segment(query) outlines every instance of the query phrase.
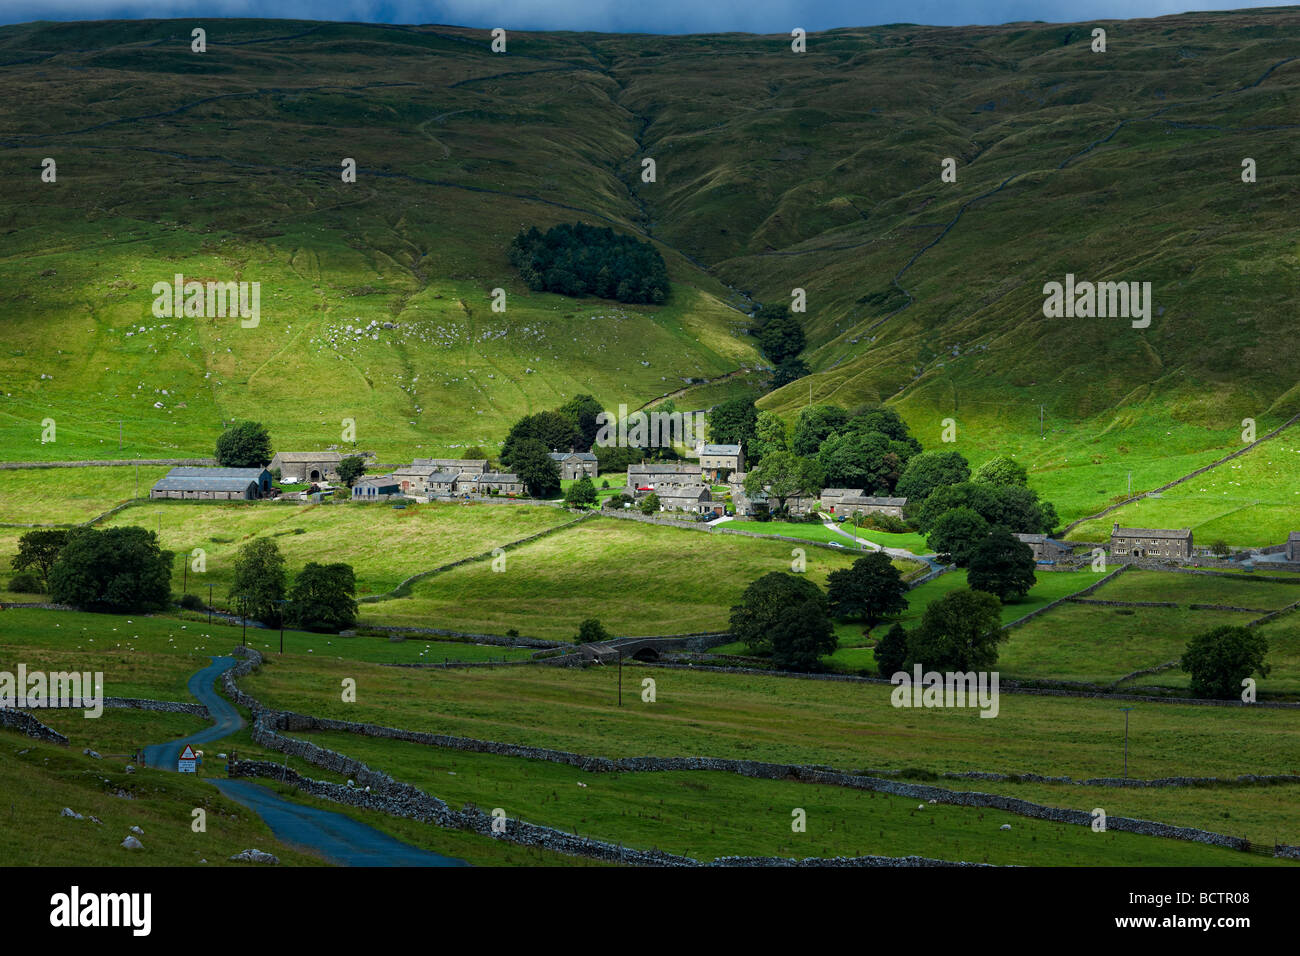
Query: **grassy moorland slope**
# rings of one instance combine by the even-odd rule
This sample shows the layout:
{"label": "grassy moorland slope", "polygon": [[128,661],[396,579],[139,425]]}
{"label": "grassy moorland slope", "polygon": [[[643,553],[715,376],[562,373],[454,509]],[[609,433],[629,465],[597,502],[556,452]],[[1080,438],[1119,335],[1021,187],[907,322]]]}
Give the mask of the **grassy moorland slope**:
{"label": "grassy moorland slope", "polygon": [[[31,24],[0,28],[0,173],[20,187],[0,198],[0,448],[7,459],[116,457],[119,420],[129,454],[207,453],[224,420],[251,415],[268,421],[282,446],[337,443],[343,418],[356,419],[358,442],[389,459],[499,441],[512,418],[584,390],[634,407],[667,393],[710,404],[753,377],[700,386],[759,362],[734,305],[787,300],[793,287],[807,289],[810,377],[764,398],[763,405],[791,416],[804,401],[893,402],[925,444],[936,443],[942,418],[958,420],[958,448],[973,459],[1016,453],[1067,521],[1091,513],[1126,490],[1154,487],[1238,446],[1242,418],[1272,427],[1299,410],[1288,316],[1300,287],[1292,216],[1300,12],[1278,9],[1107,23],[1108,52],[1090,51],[1091,24],[1017,24],[990,28],[869,27],[814,34],[801,55],[782,37],[735,35],[673,37],[511,33],[506,54],[492,54],[483,30],[232,19],[209,26],[207,53],[189,52],[190,21]],[[665,255],[675,287],[665,306],[633,307],[528,292],[505,260],[505,244],[518,228],[577,219],[651,236]],[[246,330],[230,319],[153,319],[150,287],[174,275],[262,282],[261,325]],[[1081,278],[1152,282],[1152,325],[1134,330],[1125,319],[1044,320],[1041,286],[1070,272]],[[58,161],[58,183],[38,181],[44,157]],[[358,182],[340,182],[342,158],[357,159]],[[58,441],[41,446],[41,421],[58,422]],[[957,182],[939,181],[943,158],[957,160]],[[507,290],[507,313],[491,311],[490,293]],[[1240,181],[1245,157],[1258,164],[1257,183]],[[644,158],[657,161],[655,182],[640,179]]]}

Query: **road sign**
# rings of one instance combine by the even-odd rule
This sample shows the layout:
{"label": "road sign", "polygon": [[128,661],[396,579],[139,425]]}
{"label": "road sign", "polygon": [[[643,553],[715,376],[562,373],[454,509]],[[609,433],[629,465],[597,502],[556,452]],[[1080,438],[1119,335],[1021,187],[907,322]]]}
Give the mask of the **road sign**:
{"label": "road sign", "polygon": [[178,762],[178,772],[187,773],[196,773],[197,755],[190,745],[187,744],[181,753]]}

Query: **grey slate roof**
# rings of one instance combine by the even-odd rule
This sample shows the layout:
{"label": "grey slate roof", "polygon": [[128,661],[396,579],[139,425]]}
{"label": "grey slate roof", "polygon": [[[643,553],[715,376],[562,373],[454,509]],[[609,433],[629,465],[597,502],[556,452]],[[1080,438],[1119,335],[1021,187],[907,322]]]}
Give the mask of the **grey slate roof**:
{"label": "grey slate roof", "polygon": [[1112,536],[1125,537],[1139,537],[1169,539],[1182,539],[1189,538],[1192,534],[1191,528],[1179,529],[1158,529],[1124,528],[1114,525],[1113,527]]}
{"label": "grey slate roof", "polygon": [[340,453],[329,451],[320,452],[276,452],[275,460],[294,463],[328,461],[339,462],[343,459]]}
{"label": "grey slate roof", "polygon": [[485,473],[480,475],[478,480],[482,482],[494,483],[519,482],[518,475],[511,473]]}
{"label": "grey slate roof", "polygon": [[412,464],[416,466],[433,466],[440,469],[456,469],[463,473],[468,472],[478,473],[486,470],[487,459],[453,459],[431,458],[415,458]]}
{"label": "grey slate roof", "polygon": [[244,492],[250,484],[260,485],[265,469],[257,468],[234,468],[187,466],[174,467],[152,487],[159,491],[207,491]]}
{"label": "grey slate roof", "polygon": [[549,456],[552,460],[559,461],[563,461],[572,458],[576,458],[582,461],[597,461],[597,457],[594,453],[588,452],[552,452]]}
{"label": "grey slate roof", "polygon": [[1023,543],[1031,545],[1038,544],[1062,552],[1068,552],[1073,550],[1072,547],[1063,543],[1050,538],[1045,534],[1035,534],[1015,533],[1015,537]]}
{"label": "grey slate roof", "polygon": [[701,450],[701,455],[716,456],[731,456],[738,455],[741,450],[740,444],[705,444]]}
{"label": "grey slate roof", "polygon": [[908,499],[904,497],[884,497],[853,495],[848,495],[841,498],[840,503],[845,505],[854,504],[882,507],[902,507],[906,505]]}
{"label": "grey slate roof", "polygon": [[439,471],[428,474],[426,481],[429,483],[451,483],[457,481],[461,476],[461,472],[451,471]]}

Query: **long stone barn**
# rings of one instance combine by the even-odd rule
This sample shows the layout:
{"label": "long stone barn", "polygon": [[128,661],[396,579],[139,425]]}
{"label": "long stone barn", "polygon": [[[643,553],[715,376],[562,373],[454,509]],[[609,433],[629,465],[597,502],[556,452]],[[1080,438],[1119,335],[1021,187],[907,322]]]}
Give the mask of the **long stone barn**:
{"label": "long stone barn", "polygon": [[151,499],[244,500],[256,500],[268,496],[272,488],[272,476],[266,468],[187,467],[175,467],[154,485],[150,492]]}

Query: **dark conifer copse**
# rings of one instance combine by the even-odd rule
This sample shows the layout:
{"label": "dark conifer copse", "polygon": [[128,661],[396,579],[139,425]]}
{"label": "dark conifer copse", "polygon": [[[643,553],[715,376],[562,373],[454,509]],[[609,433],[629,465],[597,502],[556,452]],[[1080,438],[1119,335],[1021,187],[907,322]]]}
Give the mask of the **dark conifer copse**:
{"label": "dark conifer copse", "polygon": [[667,299],[670,287],[665,263],[661,255],[652,245],[615,232],[611,229],[576,223],[555,226],[543,233],[534,227],[521,231],[511,242],[507,256],[531,289],[573,296],[591,295],[634,304],[660,304]]}

